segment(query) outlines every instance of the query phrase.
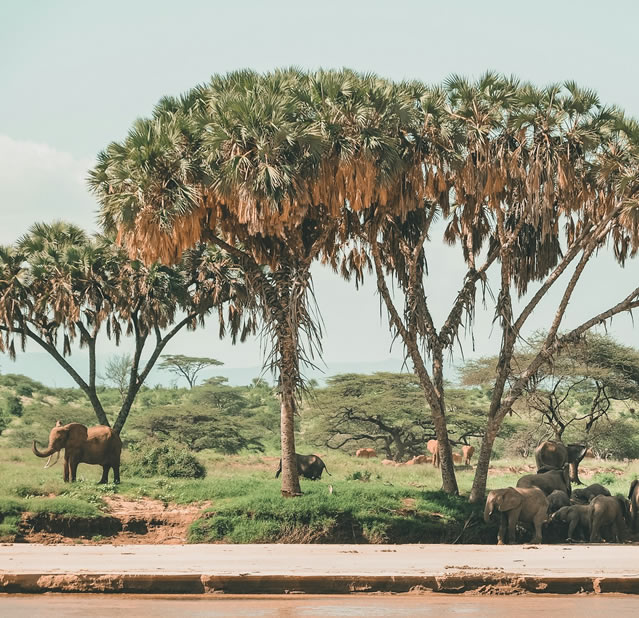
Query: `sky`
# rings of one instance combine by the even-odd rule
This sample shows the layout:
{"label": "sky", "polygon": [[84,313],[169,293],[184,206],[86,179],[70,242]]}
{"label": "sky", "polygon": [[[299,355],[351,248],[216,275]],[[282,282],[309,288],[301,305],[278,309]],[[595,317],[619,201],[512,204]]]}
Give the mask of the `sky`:
{"label": "sky", "polygon": [[[639,118],[639,82],[634,78],[638,55],[636,25],[639,21],[639,2],[618,0],[605,6],[594,0],[517,2],[496,0],[469,1],[352,0],[309,2],[280,0],[231,2],[184,0],[180,3],[157,0],[90,2],[83,0],[5,0],[0,5],[0,244],[11,244],[35,222],[64,219],[96,232],[96,201],[86,188],[87,170],[93,165],[96,155],[112,141],[123,139],[135,118],[148,115],[161,96],[180,94],[214,74],[242,68],[264,71],[289,65],[306,69],[347,67],[398,80],[408,78],[436,84],[454,73],[476,78],[487,70],[494,70],[542,85],[567,80],[595,89],[603,102],[619,106]],[[342,371],[400,370],[404,351],[397,341],[394,345],[372,279],[358,291],[331,272],[318,266],[314,271],[315,290],[324,321],[323,368],[326,375]],[[589,268],[569,308],[566,327],[611,304],[637,285],[639,270],[636,258],[622,270],[604,253]],[[258,339],[236,346],[218,339],[214,321],[203,331],[177,336],[165,353],[216,357],[226,364],[214,373],[227,373],[232,383],[245,382],[258,373],[263,357]],[[456,252],[435,239],[428,251],[431,270],[426,289],[436,317],[440,322],[461,284],[462,269]],[[20,372],[57,386],[74,384],[46,356],[30,345],[15,364],[0,356],[0,372]],[[497,353],[499,330],[492,328],[493,308],[489,301],[485,310],[479,308],[473,337],[462,338],[464,359]],[[639,338],[629,315],[616,317],[608,331],[626,344],[637,345]],[[531,322],[530,331],[549,326],[555,295],[541,306]],[[99,350],[101,361],[127,351],[104,340]],[[155,371],[149,382],[168,381],[170,377]],[[458,348],[449,360],[451,369],[463,356]],[[73,363],[82,369],[82,359],[74,354]]]}

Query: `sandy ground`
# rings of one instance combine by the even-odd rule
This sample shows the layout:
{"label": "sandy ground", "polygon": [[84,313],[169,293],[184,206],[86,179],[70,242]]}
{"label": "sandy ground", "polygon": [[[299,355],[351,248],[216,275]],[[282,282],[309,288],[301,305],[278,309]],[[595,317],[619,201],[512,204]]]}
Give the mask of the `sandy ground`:
{"label": "sandy ground", "polygon": [[181,592],[279,593],[289,591],[330,593],[388,591],[432,591],[501,593],[520,592],[626,592],[639,594],[639,545],[522,546],[380,545],[120,545],[49,546],[26,544],[0,545],[0,591],[66,591]]}

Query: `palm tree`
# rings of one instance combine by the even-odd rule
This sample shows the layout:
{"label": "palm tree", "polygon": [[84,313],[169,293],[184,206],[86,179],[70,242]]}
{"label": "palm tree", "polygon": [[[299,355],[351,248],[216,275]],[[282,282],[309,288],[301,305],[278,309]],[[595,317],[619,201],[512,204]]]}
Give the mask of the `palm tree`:
{"label": "palm tree", "polygon": [[[321,326],[313,298],[310,265],[318,258],[337,266],[339,248],[350,240],[352,215],[377,202],[381,208],[407,208],[417,200],[411,182],[423,185],[418,161],[403,162],[399,150],[409,142],[402,132],[414,100],[384,80],[347,71],[305,74],[291,69],[260,76],[247,70],[212,79],[208,87],[178,101],[165,99],[151,120],[139,121],[123,144],[112,144],[101,155],[90,181],[102,205],[102,220],[107,227],[117,230],[120,240],[145,259],[174,260],[186,248],[201,240],[212,242],[236,256],[243,267],[251,293],[260,301],[264,340],[273,343],[266,362],[278,371],[281,406],[282,494],[289,497],[301,493],[296,466],[293,420],[302,379],[300,363],[311,362],[320,349]],[[390,181],[403,171],[404,184]]]}
{"label": "palm tree", "polygon": [[[183,261],[174,268],[153,264],[148,267],[131,260],[106,237],[91,239],[80,229],[70,224],[57,222],[52,224],[36,224],[13,247],[0,249],[0,331],[4,332],[0,348],[15,357],[14,337],[19,336],[23,350],[27,339],[34,341],[57,361],[89,398],[100,424],[110,424],[98,394],[96,352],[98,336],[103,331],[119,345],[122,335],[133,336],[134,348],[122,403],[113,427],[119,432],[126,421],[137,393],[166,345],[183,328],[195,328],[214,308],[220,312],[221,335],[227,325],[233,337],[244,337],[254,329],[240,271],[234,260],[227,254],[200,246],[186,253]],[[88,372],[85,378],[67,360],[75,340],[88,351]],[[143,364],[140,357],[151,340],[151,357]],[[226,305],[230,309],[227,321],[221,312]]]}

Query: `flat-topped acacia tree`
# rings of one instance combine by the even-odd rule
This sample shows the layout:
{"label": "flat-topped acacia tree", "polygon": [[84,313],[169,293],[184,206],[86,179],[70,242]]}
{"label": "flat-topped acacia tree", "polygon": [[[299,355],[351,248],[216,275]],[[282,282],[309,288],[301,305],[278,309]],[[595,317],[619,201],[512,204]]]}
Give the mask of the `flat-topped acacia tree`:
{"label": "flat-topped acacia tree", "polygon": [[310,266],[318,258],[337,267],[339,249],[350,240],[354,213],[369,207],[401,214],[420,205],[425,190],[421,158],[412,156],[417,115],[415,86],[393,84],[373,76],[364,76],[348,71],[304,73],[292,69],[261,75],[248,71],[213,77],[209,84],[197,87],[180,99],[163,98],[150,119],[137,121],[125,141],[111,144],[101,154],[89,180],[100,201],[102,221],[134,255],[144,260],[177,261],[182,251],[200,241],[214,243],[240,258],[249,289],[261,305],[264,338],[273,345],[266,362],[278,371],[281,408],[282,492],[285,497],[301,494],[295,457],[294,420],[298,390],[302,383],[300,360],[309,361],[320,348],[321,327],[314,311]]}

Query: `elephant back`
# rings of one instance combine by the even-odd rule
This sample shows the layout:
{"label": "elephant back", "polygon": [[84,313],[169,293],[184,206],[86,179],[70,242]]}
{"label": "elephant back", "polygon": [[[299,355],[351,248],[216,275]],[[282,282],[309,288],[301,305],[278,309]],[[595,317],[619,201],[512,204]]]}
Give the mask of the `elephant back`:
{"label": "elephant back", "polygon": [[562,469],[568,461],[568,449],[563,443],[554,441],[544,441],[539,445],[535,451],[535,458],[538,470]]}

